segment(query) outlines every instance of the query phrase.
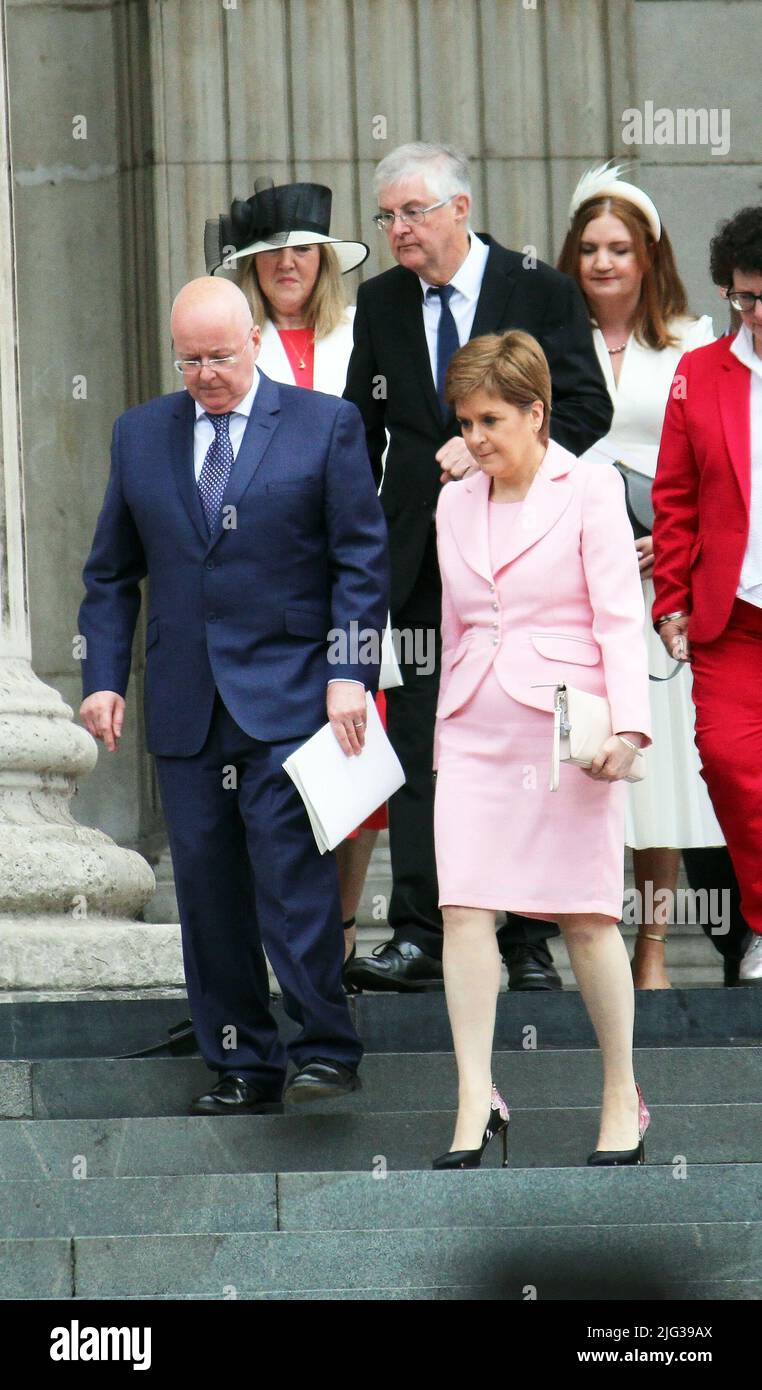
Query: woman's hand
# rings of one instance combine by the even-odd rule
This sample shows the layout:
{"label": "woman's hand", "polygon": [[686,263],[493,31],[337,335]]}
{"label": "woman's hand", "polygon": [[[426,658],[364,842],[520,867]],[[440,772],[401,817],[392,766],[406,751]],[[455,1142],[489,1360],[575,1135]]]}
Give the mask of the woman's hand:
{"label": "woman's hand", "polygon": [[637,733],[627,733],[621,736],[613,735],[606,740],[594,759],[590,769],[583,769],[592,779],[611,782],[623,779],[629,772],[636,755],[636,750],[630,747],[622,740],[627,739],[639,747],[641,742],[641,735]]}
{"label": "woman's hand", "polygon": [[653,573],[654,563],[654,554],[653,539],[651,535],[636,540],[635,545],[639,560],[639,568],[641,579],[651,578]]}
{"label": "woman's hand", "polygon": [[662,625],[658,630],[658,634],[670,655],[677,661],[690,661],[690,647],[687,633],[689,621],[689,615],[685,615]]}

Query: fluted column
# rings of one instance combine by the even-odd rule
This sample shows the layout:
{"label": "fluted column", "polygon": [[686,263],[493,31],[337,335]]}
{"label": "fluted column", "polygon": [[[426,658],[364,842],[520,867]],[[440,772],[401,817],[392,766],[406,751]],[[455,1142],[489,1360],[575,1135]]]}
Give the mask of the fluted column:
{"label": "fluted column", "polygon": [[13,214],[13,189],[10,150],[5,3],[0,3],[0,848],[0,989],[116,988],[175,981],[180,970],[176,927],[153,928],[130,920],[152,895],[154,884],[151,868],[139,854],[121,849],[103,833],[76,823],[69,804],[78,782],[97,762],[97,748],[87,731],[73,723],[73,712],[56,691],[39,680],[32,670],[26,557]]}

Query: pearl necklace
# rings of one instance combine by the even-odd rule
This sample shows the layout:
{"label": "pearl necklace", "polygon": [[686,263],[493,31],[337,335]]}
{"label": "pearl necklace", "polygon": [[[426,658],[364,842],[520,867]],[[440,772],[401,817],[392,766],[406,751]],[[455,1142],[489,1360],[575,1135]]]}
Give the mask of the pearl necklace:
{"label": "pearl necklace", "polygon": [[615,355],[624,351],[627,345],[627,341],[619,347],[613,348],[607,348],[609,355]]}

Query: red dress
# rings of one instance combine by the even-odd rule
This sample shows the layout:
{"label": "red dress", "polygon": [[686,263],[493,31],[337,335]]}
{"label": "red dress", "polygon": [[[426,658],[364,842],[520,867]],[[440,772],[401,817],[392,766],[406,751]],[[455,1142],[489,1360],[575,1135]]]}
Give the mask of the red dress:
{"label": "red dress", "polygon": [[[294,377],[295,384],[306,389],[313,389],[314,377],[314,356],[315,348],[314,331],[309,328],[277,329]],[[363,822],[359,829],[381,830],[388,828],[388,816],[386,803],[384,803]],[[376,695],[376,705],[383,724],[386,729],[386,702],[382,691]],[[348,838],[354,838],[359,833],[356,829]]]}

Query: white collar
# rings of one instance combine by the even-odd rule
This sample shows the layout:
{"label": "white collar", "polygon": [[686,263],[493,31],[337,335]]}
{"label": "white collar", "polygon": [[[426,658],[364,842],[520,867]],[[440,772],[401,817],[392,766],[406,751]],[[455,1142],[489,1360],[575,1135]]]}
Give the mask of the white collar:
{"label": "white collar", "polygon": [[[449,284],[469,301],[477,301],[479,296],[485,268],[489,253],[489,246],[480,240],[474,232],[469,233],[470,244],[468,254],[449,283]],[[419,280],[424,298],[429,290],[436,288],[419,276]]]}
{"label": "white collar", "polygon": [[[260,381],[260,374],[254,365],[252,383],[247,393],[235,407],[231,413],[248,417],[251,412]],[[196,420],[206,416],[207,411],[196,399],[195,403],[195,416]]]}
{"label": "white collar", "polygon": [[733,341],[730,346],[730,350],[733,355],[753,372],[762,378],[762,358],[755,352],[753,335],[747,325],[742,323]]}

